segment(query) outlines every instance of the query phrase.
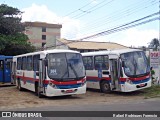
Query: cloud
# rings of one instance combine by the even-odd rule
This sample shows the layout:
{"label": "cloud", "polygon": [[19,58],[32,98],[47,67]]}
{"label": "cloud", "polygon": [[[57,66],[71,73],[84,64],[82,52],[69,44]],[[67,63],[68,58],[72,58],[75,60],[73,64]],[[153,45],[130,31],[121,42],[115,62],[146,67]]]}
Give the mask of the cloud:
{"label": "cloud", "polygon": [[153,38],[158,38],[158,31],[152,29],[144,30],[139,30],[135,28],[133,28],[128,30],[127,30],[123,32],[123,36],[122,39],[119,40],[118,43],[128,46],[136,46],[134,47],[143,46],[148,46],[148,45],[151,41]]}
{"label": "cloud", "polygon": [[23,22],[26,21],[36,22],[34,21],[45,22],[55,24],[62,24],[61,35],[62,39],[63,38],[69,39],[76,38],[77,35],[79,31],[80,23],[78,20],[72,19],[68,17],[61,17],[57,15],[57,14],[52,11],[51,11],[46,7],[48,6],[42,5],[38,5],[34,3],[30,6],[30,7],[22,9],[22,11],[24,11],[23,15],[22,16],[22,20]]}
{"label": "cloud", "polygon": [[[129,29],[125,31],[119,32],[118,32],[104,36],[100,36],[89,39],[86,40],[88,41],[105,42],[111,42],[118,43],[122,45],[124,45],[130,47],[132,46],[135,47],[148,46],[152,39],[155,38],[159,38],[158,35],[159,32],[155,30],[151,29],[144,30],[140,30],[136,28],[131,28],[133,29]],[[81,36],[83,35],[78,35]],[[89,34],[88,36],[90,36]],[[85,35],[84,37],[86,37]],[[81,38],[83,38],[82,36]]]}

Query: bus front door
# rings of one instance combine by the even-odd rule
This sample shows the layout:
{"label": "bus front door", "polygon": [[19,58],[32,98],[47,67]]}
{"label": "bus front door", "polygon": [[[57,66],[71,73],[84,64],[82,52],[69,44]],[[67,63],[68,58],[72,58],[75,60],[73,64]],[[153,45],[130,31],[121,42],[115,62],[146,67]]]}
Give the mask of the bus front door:
{"label": "bus front door", "polygon": [[38,92],[37,90],[38,93],[37,93],[39,97],[42,97],[42,93],[43,95],[45,91],[44,89],[44,85],[45,75],[45,60],[40,59],[39,62],[39,76],[38,89],[37,88]]}
{"label": "bus front door", "polygon": [[12,59],[6,59],[4,65],[5,63],[4,68],[5,68],[4,72],[5,82],[7,83],[11,83],[11,67]]}
{"label": "bus front door", "polygon": [[120,73],[119,68],[119,63],[118,59],[110,59],[110,70],[111,84],[111,90],[119,91],[120,89],[119,82],[119,78],[120,74],[119,71]]}

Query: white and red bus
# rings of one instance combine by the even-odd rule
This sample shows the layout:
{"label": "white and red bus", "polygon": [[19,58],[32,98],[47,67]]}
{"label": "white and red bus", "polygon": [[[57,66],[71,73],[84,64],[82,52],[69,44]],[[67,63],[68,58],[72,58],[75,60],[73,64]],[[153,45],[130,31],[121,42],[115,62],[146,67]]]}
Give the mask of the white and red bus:
{"label": "white and red bus", "polygon": [[151,86],[150,67],[148,61],[144,52],[140,50],[134,49],[121,49],[121,50],[101,51],[92,52],[82,53],[84,65],[86,70],[87,88],[90,88],[99,89],[103,92],[106,93],[110,91],[130,92],[133,91],[139,90],[145,88],[147,88]]}
{"label": "white and red bus", "polygon": [[47,51],[42,51],[15,56],[13,57],[12,78],[16,83],[17,87],[20,91],[24,88],[33,91],[40,97],[44,96],[42,95],[49,96],[58,96],[67,95],[78,94],[82,94],[86,93],[86,82],[85,69],[83,64],[82,55],[78,52],[70,50],[45,50]]}

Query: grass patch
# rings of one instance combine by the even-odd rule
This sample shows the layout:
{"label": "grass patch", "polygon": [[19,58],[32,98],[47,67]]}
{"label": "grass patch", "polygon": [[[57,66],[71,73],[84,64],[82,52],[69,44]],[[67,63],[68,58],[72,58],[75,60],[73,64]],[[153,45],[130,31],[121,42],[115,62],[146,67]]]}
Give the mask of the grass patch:
{"label": "grass patch", "polygon": [[153,85],[149,88],[143,89],[142,92],[142,96],[143,94],[145,99],[152,98],[160,97],[160,85]]}

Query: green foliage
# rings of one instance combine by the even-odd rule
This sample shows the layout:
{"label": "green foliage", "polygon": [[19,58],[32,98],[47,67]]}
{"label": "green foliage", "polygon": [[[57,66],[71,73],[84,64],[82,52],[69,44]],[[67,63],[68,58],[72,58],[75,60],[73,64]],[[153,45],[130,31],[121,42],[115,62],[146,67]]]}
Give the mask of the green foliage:
{"label": "green foliage", "polygon": [[146,99],[149,98],[151,98],[160,97],[160,85],[153,85],[149,88],[147,88],[142,90],[144,93],[143,94]]}
{"label": "green foliage", "polygon": [[0,7],[0,54],[7,55],[16,55],[25,53],[35,51],[35,47],[34,47],[29,43],[27,42],[28,38],[23,32],[25,27],[23,25],[21,22],[21,14],[23,13],[16,8],[10,7],[5,4],[1,4]]}
{"label": "green foliage", "polygon": [[153,48],[154,51],[157,51],[159,46],[160,46],[159,40],[157,38],[153,38],[155,39],[152,39],[149,46],[147,47],[152,48]]}
{"label": "green foliage", "polygon": [[151,75],[155,75],[155,71],[153,70],[151,70]]}

